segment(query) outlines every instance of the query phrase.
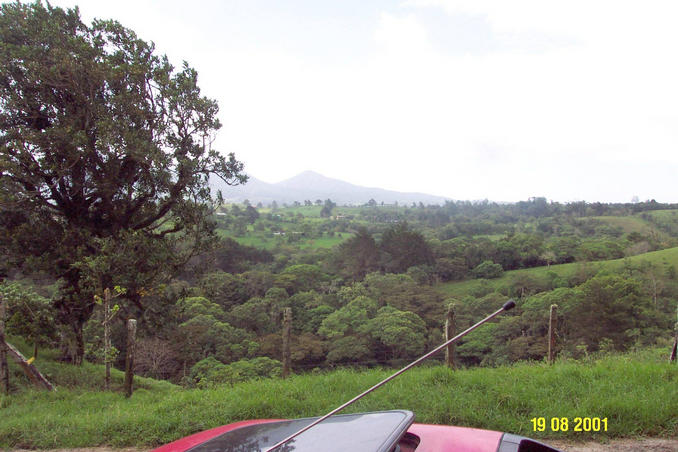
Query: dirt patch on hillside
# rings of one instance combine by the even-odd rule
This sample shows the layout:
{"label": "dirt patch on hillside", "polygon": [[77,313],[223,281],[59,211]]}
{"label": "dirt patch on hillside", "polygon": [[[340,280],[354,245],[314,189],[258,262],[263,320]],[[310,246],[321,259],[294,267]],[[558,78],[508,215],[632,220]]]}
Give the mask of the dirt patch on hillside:
{"label": "dirt patch on hillside", "polygon": [[[612,440],[608,443],[584,442],[577,442],[557,440],[544,441],[548,444],[558,448],[565,452],[634,452],[638,451],[661,452],[674,452],[678,451],[678,438],[671,439],[655,438],[650,438],[646,439],[628,439]],[[147,452],[151,449],[145,448],[130,448],[118,449],[103,447],[90,448],[56,449],[37,451],[33,450],[19,449],[12,450],[11,452]]]}

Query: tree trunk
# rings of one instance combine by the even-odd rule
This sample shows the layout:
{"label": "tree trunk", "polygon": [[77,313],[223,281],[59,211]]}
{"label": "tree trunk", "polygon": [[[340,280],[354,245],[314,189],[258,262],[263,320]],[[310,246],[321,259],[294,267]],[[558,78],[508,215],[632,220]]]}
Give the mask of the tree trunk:
{"label": "tree trunk", "polygon": [[85,351],[84,350],[83,325],[77,320],[70,320],[67,324],[72,332],[72,336],[66,334],[60,335],[61,339],[60,347],[62,355],[62,359],[65,361],[69,361],[74,365],[81,365],[83,361]]}

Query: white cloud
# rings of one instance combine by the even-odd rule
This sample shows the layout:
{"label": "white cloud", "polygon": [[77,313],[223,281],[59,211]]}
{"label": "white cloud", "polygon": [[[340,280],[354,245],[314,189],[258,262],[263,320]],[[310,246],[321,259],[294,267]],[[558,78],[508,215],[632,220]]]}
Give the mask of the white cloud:
{"label": "white cloud", "polygon": [[[204,93],[219,100],[224,127],[217,140],[218,149],[235,152],[252,174],[269,181],[281,180],[307,168],[360,184],[410,191],[421,191],[464,199],[486,198],[513,201],[539,195],[563,201],[578,199],[627,202],[633,196],[678,202],[678,197],[668,175],[678,169],[678,109],[678,61],[675,57],[678,28],[674,25],[678,4],[666,1],[553,1],[412,0],[374,15],[370,40],[355,41],[352,58],[321,58],[301,48],[276,43],[276,36],[252,37],[239,42],[229,31],[228,16],[219,16],[214,2],[183,17],[179,5],[159,12],[163,21],[156,23],[141,17],[153,15],[153,4],[118,6],[118,15],[110,8],[93,13],[99,2],[85,4],[82,15],[113,16],[137,31],[142,38],[155,40],[160,50],[197,67]],[[482,34],[494,44],[480,54],[471,44],[466,51],[450,52],[436,40],[460,17],[476,17],[463,37],[470,43]],[[291,25],[284,30],[299,30],[299,42],[316,38]],[[187,19],[191,21],[181,33],[176,32]],[[209,27],[194,21],[205,16]],[[263,11],[252,13],[255,19],[268,13]],[[486,27],[482,30],[473,28],[477,22]]]}
{"label": "white cloud", "polygon": [[[639,3],[609,2],[524,2],[442,1],[438,2],[408,2],[419,5],[439,4],[450,14],[465,13],[484,15],[497,33],[520,33],[535,31],[569,36],[578,44],[542,53],[501,53],[462,59],[440,55],[446,62],[450,80],[463,80],[467,89],[456,94],[471,111],[465,118],[464,133],[471,142],[493,141],[511,149],[512,160],[522,163],[507,167],[510,172],[527,173],[531,168],[548,174],[548,168],[539,159],[549,155],[579,175],[589,175],[579,182],[588,188],[581,198],[600,198],[601,189],[599,181],[611,181],[610,168],[621,171],[631,185],[642,183],[663,190],[664,200],[676,198],[650,174],[638,174],[636,163],[643,161],[676,167],[678,163],[676,132],[672,126],[678,118],[674,106],[678,98],[675,82],[678,72],[673,54],[678,32],[670,21],[674,7],[670,2],[651,2],[639,10]],[[552,182],[544,185],[545,193],[561,199],[571,196],[564,186]],[[627,199],[624,187],[619,187],[619,193],[605,192],[615,200]],[[594,172],[581,170],[585,165],[596,165]],[[621,168],[615,162],[628,164]]]}

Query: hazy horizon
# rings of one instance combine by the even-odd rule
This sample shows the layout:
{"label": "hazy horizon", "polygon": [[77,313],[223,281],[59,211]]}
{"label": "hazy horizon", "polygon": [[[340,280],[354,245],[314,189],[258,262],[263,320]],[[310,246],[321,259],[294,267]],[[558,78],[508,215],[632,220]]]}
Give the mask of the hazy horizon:
{"label": "hazy horizon", "polygon": [[[308,173],[312,173],[321,176],[325,178],[347,183],[363,188],[383,190],[404,193],[414,193],[436,197],[447,198],[452,201],[460,201],[481,202],[485,201],[494,202],[500,204],[510,204],[523,201],[527,201],[531,198],[544,198],[550,202],[558,202],[563,203],[583,201],[587,203],[591,203],[600,202],[605,204],[647,202],[652,201],[662,202],[653,197],[633,199],[624,201],[609,201],[601,200],[601,201],[582,199],[577,199],[566,201],[560,201],[547,198],[549,197],[539,195],[531,196],[523,199],[509,200],[501,199],[479,198],[472,199],[468,198],[457,198],[443,194],[426,192],[421,190],[410,190],[406,191],[396,190],[391,190],[375,185],[366,185],[354,184],[340,177],[333,177],[327,176],[317,171],[306,169],[298,172],[289,177],[267,180],[249,172],[245,172],[248,176],[266,184],[274,185],[286,182]],[[302,202],[303,199],[296,200]]]}

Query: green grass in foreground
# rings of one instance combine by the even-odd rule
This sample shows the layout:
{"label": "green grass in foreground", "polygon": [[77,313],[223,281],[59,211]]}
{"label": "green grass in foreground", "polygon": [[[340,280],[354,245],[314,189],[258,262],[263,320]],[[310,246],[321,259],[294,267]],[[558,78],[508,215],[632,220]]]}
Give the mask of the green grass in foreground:
{"label": "green grass in foreground", "polygon": [[[666,350],[653,350],[635,354],[605,357],[591,362],[563,362],[552,365],[523,363],[501,368],[478,368],[456,371],[439,366],[414,369],[349,408],[346,412],[354,412],[400,408],[415,411],[418,422],[461,425],[511,432],[528,436],[578,439],[638,436],[678,436],[678,365],[666,363]],[[322,415],[389,375],[393,371],[381,370],[357,371],[340,370],[323,374],[294,376],[286,380],[268,379],[207,390],[183,390],[166,384],[137,390],[131,399],[126,399],[119,393],[60,387],[56,393],[27,390],[0,399],[0,447],[56,448],[101,446],[155,446],[212,427],[244,419],[261,418],[285,418]],[[539,416],[548,418],[586,416],[608,418],[609,432],[596,434],[570,432],[541,434],[532,430],[530,419]]]}

